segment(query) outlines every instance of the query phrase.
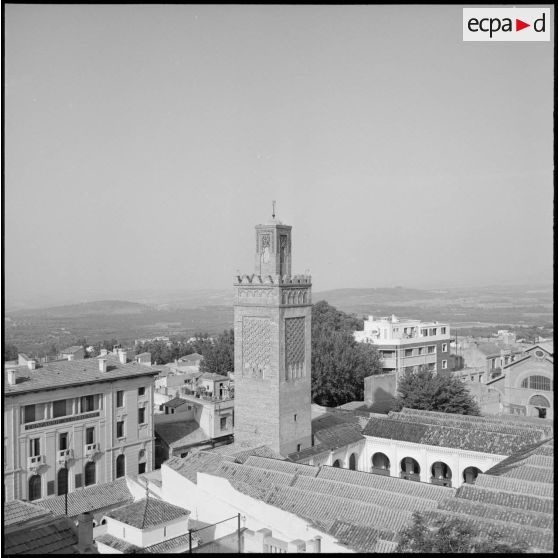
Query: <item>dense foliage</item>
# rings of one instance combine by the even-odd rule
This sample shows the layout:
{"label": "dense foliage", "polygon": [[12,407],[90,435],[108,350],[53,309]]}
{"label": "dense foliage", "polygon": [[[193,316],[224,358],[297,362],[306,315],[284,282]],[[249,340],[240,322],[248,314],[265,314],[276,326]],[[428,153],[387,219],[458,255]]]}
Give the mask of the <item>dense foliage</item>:
{"label": "dense foliage", "polygon": [[455,517],[444,517],[428,518],[415,511],[412,524],[400,532],[396,552],[401,553],[526,553],[529,548],[525,542],[505,540],[499,533],[482,533],[475,527],[469,523]]}
{"label": "dense foliage", "polygon": [[378,352],[374,346],[355,342],[352,332],[363,327],[362,320],[338,310],[323,300],[313,305],[312,312],[312,402],[325,406],[337,406],[352,401],[364,399],[364,377],[381,372],[381,361]]}
{"label": "dense foliage", "polygon": [[200,352],[204,357],[200,365],[200,371],[205,372],[210,372],[225,375],[230,371],[234,371],[234,329],[226,330],[211,342],[199,345]]}
{"label": "dense foliage", "polygon": [[18,352],[19,354],[18,348],[14,345],[10,343],[5,343],[4,345],[3,354],[3,358],[4,362],[6,361],[17,360],[18,358]]}
{"label": "dense foliage", "polygon": [[399,380],[394,410],[399,410],[404,407],[415,409],[459,414],[480,415],[479,407],[466,387],[459,378],[450,374],[435,374],[422,366],[417,372],[409,370],[404,373]]}

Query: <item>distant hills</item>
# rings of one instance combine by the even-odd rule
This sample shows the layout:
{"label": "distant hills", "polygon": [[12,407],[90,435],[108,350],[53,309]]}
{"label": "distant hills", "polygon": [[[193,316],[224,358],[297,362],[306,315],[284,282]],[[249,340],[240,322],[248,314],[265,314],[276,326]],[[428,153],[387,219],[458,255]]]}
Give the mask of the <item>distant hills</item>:
{"label": "distant hills", "polygon": [[5,313],[9,316],[14,318],[28,316],[59,318],[69,317],[73,318],[81,316],[100,315],[137,314],[154,310],[153,307],[143,304],[134,302],[119,300],[103,300],[69,305],[64,305],[45,308],[19,310]]}

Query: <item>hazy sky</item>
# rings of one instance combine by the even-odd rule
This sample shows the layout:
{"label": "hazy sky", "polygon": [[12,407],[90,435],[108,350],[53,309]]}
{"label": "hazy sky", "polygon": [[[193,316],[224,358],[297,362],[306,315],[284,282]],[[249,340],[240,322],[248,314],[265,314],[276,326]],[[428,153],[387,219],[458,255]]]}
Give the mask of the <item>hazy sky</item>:
{"label": "hazy sky", "polygon": [[271,200],[277,200],[278,218],[293,226],[293,271],[311,270],[315,290],[348,287],[418,287],[551,281],[552,277],[553,43],[463,43],[461,8],[457,6],[348,6],[6,5],[5,10],[5,302],[41,297],[83,297],[126,290],[231,287],[233,272],[253,272],[254,225],[270,219]]}

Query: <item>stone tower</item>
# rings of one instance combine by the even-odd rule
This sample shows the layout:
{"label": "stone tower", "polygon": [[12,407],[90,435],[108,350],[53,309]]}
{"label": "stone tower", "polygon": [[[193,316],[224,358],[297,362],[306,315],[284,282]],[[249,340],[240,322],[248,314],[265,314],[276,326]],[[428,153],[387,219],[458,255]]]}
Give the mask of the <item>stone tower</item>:
{"label": "stone tower", "polygon": [[235,362],[235,440],[256,445],[265,444],[284,456],[311,446],[311,277],[307,275],[291,275],[291,228],[274,219],[268,223],[256,226],[255,274],[234,277],[235,298],[234,303]]}

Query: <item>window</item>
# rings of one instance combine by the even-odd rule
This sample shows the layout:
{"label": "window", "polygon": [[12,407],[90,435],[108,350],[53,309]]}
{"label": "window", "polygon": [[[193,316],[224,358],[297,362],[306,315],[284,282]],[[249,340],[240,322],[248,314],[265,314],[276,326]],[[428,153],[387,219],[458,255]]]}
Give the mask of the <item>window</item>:
{"label": "window", "polygon": [[116,424],[116,437],[119,438],[123,438],[124,436],[124,421],[118,421]]}
{"label": "window", "polygon": [[435,371],[436,369],[436,364],[434,363],[428,363],[427,367],[429,371]]}
{"label": "window", "polygon": [[434,346],[428,346],[428,354],[435,354],[436,351],[436,347]]}
{"label": "window", "polygon": [[405,357],[412,357],[413,355],[413,349],[405,349]]}
{"label": "window", "polygon": [[434,336],[436,335],[437,331],[437,329],[435,328],[431,328],[429,331],[429,335]]}
{"label": "window", "polygon": [[59,450],[64,450],[68,449],[68,433],[61,433],[59,436]]}
{"label": "window", "polygon": [[297,444],[297,450],[295,451],[300,452],[302,448],[301,444]]}
{"label": "window", "polygon": [[88,427],[85,432],[85,436],[86,444],[93,444],[95,440],[95,428],[93,427]]}
{"label": "window", "polygon": [[59,400],[53,402],[53,416],[54,418],[66,416],[66,400]]}
{"label": "window", "polygon": [[426,348],[424,347],[419,347],[419,355],[424,355],[426,351]]}
{"label": "window", "polygon": [[446,327],[441,327],[441,334],[446,334]]}
{"label": "window", "polygon": [[119,455],[116,460],[116,478],[119,478],[125,476],[125,456],[123,455]]}
{"label": "window", "polygon": [[296,423],[297,419],[297,414],[294,414],[294,420]]}
{"label": "window", "polygon": [[32,457],[39,456],[40,454],[40,438],[32,438],[34,439],[30,439],[30,451],[29,455]]}
{"label": "window", "polygon": [[81,473],[77,473],[76,475],[75,473],[75,488],[81,488],[82,484],[82,475]]}
{"label": "window", "polygon": [[57,495],[65,495],[68,491],[68,470],[65,468],[63,468],[58,471],[57,478]]}
{"label": "window", "polygon": [[[145,473],[146,469],[146,463],[144,462],[138,464],[138,474],[142,474]],[[186,456],[187,454],[189,452],[186,452]],[[182,455],[181,456],[182,458]]]}
{"label": "window", "polygon": [[225,430],[227,426],[226,421],[226,417],[221,417],[220,420],[220,428],[221,430]]}
{"label": "window", "polygon": [[41,477],[38,475],[34,475],[29,478],[28,485],[28,497],[29,501],[37,500],[41,498]]}
{"label": "window", "polygon": [[99,407],[98,405],[99,401],[98,397],[94,395],[89,395],[81,397],[81,412],[90,412],[98,409]]}
{"label": "window", "polygon": [[145,394],[145,387],[142,387],[138,388],[138,396],[144,396]]}
{"label": "window", "polygon": [[523,380],[520,387],[524,388],[543,391],[552,391],[552,384],[549,378],[542,376],[531,376]]}
{"label": "window", "polygon": [[421,329],[421,335],[424,336],[428,336],[428,329]]}
{"label": "window", "polygon": [[24,408],[24,422],[26,423],[33,422],[36,420],[35,413],[35,405],[26,405]]}
{"label": "window", "polygon": [[138,411],[138,423],[140,424],[144,424],[145,422],[145,408],[139,408]]}
{"label": "window", "polygon": [[443,343],[442,346],[442,352],[447,352],[447,343]]}
{"label": "window", "polygon": [[96,469],[95,462],[89,461],[85,466],[84,476],[85,478],[85,486],[89,486],[95,484],[96,482]]}
{"label": "window", "polygon": [[124,392],[122,391],[117,391],[116,396],[117,404],[116,402],[117,407],[123,407],[124,405]]}
{"label": "window", "polygon": [[[442,369],[447,369],[447,360],[442,360]],[[480,380],[480,377],[479,378]]]}

